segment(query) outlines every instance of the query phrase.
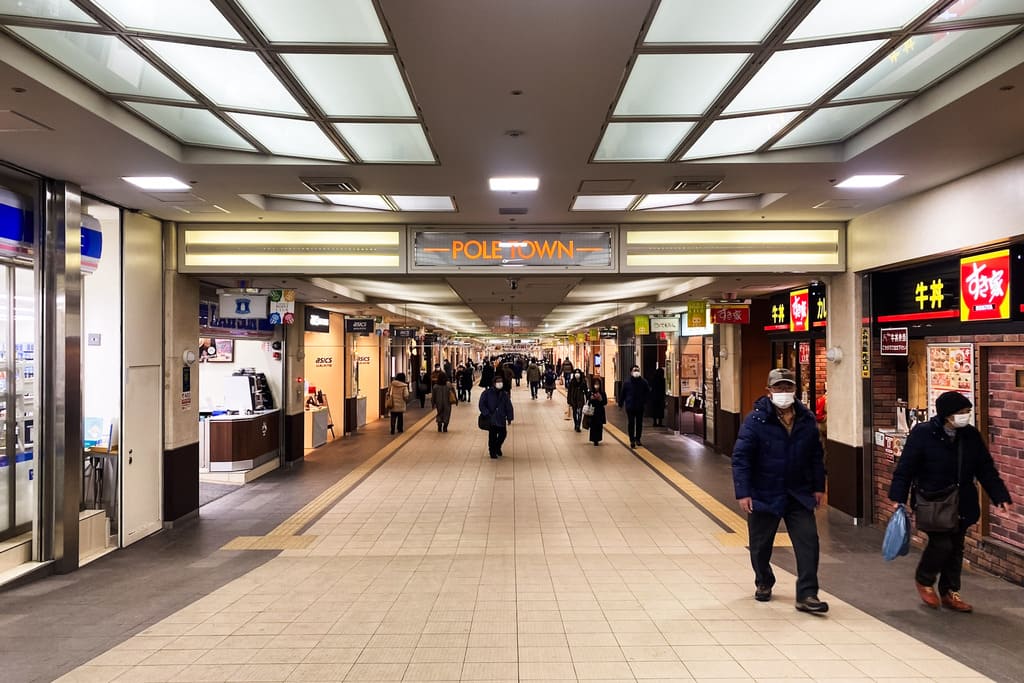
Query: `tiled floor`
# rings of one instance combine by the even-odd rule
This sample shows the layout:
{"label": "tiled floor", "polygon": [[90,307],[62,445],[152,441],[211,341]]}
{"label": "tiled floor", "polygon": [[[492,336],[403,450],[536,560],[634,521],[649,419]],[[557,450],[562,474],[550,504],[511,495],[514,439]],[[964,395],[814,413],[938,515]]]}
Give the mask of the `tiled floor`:
{"label": "tiled floor", "polygon": [[751,599],[752,582],[746,550],[720,543],[721,527],[610,437],[596,448],[564,421],[561,401],[531,401],[524,389],[514,396],[518,413],[501,461],[490,460],[471,407],[457,407],[449,434],[426,429],[305,531],[316,537],[306,550],[288,550],[206,595],[66,675],[62,681],[486,681],[547,680],[628,681],[652,679],[687,681],[988,681],[927,645],[829,595],[833,610],[824,619],[798,613],[792,607],[792,576],[780,570],[775,602],[760,604]]}

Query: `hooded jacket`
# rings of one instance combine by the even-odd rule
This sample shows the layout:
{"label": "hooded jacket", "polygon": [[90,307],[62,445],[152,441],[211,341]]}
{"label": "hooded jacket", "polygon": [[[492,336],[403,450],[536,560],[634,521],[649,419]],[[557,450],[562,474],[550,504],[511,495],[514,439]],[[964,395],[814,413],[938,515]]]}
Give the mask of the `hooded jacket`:
{"label": "hooded jacket", "polygon": [[409,385],[394,378],[389,387],[389,393],[392,399],[393,406],[390,412],[405,412],[407,408],[407,402],[410,395]]}
{"label": "hooded jacket", "polygon": [[795,413],[791,433],[783,426],[769,397],[763,396],[754,403],[754,409],[746,418],[739,432],[732,456],[732,471],[736,499],[752,497],[754,512],[766,512],[782,517],[785,511],[788,497],[792,497],[809,510],[814,510],[816,503],[814,493],[825,491],[825,477],[824,456],[814,415],[800,402],[794,402]]}
{"label": "hooded jacket", "polygon": [[[979,431],[971,425],[958,429],[952,439],[945,432],[943,419],[935,416],[930,421],[917,425],[908,436],[892,479],[889,496],[893,502],[906,503],[912,485],[925,492],[936,492],[953,485],[959,479],[960,494],[959,498],[961,527],[966,528],[980,520],[980,507],[978,493],[974,483],[976,478],[988,494],[993,504],[1011,503],[1011,498],[1006,486],[996,471],[992,457]],[[961,442],[963,449],[963,460],[959,478],[955,470]]]}

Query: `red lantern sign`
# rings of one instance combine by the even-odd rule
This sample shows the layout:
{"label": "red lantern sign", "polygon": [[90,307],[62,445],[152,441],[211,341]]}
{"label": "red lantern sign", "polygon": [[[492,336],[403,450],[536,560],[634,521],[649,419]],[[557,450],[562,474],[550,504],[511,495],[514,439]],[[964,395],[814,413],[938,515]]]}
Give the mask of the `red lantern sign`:
{"label": "red lantern sign", "polygon": [[1000,320],[1010,319],[1010,251],[1006,249],[1000,251],[961,259],[960,266],[961,321]]}
{"label": "red lantern sign", "polygon": [[802,289],[790,292],[790,332],[807,332],[810,327],[810,300],[808,287]]}

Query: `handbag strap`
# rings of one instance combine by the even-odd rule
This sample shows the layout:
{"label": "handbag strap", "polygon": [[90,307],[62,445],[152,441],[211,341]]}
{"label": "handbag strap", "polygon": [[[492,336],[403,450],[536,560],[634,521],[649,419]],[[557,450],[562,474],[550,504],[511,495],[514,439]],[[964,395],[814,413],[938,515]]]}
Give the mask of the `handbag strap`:
{"label": "handbag strap", "polygon": [[957,451],[958,453],[956,475],[956,485],[959,487],[962,468],[963,452],[963,439],[961,435],[957,433]]}

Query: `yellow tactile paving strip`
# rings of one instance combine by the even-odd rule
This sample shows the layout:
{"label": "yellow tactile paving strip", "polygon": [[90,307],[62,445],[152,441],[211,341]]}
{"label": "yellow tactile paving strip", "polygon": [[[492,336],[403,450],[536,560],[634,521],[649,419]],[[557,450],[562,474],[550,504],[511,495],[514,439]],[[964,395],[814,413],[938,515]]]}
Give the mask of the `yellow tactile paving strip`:
{"label": "yellow tactile paving strip", "polygon": [[427,425],[435,421],[434,413],[429,413],[399,436],[280,524],[265,536],[239,536],[223,546],[222,550],[291,550],[308,548],[317,537],[310,535],[298,536],[298,534],[391,457]]}

